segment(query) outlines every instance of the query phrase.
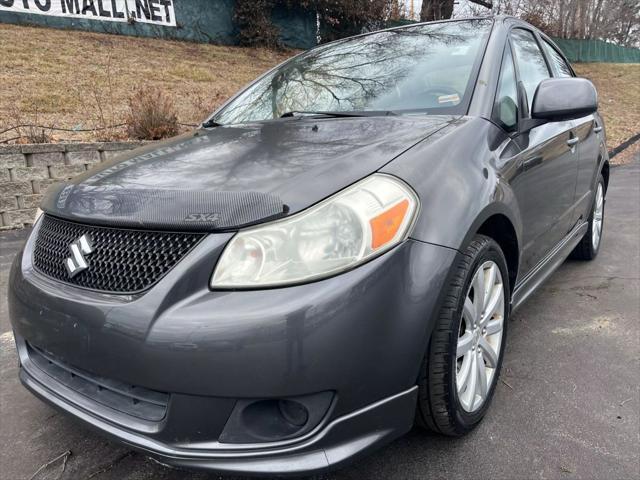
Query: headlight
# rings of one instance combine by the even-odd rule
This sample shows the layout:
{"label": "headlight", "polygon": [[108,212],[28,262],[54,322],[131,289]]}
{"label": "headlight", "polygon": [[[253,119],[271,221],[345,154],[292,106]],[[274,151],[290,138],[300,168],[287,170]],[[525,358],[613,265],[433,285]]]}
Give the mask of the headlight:
{"label": "headlight", "polygon": [[405,239],[416,216],[419,202],[413,190],[397,178],[381,174],[374,174],[314,206],[288,218],[241,231],[234,236],[223,252],[216,267],[211,283],[212,288],[256,288],[305,282],[330,276],[354,267],[388,250]]}

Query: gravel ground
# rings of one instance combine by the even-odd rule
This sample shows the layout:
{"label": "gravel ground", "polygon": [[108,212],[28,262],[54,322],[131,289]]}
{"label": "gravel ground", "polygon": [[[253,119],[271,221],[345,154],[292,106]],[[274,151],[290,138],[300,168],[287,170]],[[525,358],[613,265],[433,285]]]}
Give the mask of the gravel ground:
{"label": "gravel ground", "polygon": [[[559,479],[639,479],[640,465],[640,154],[631,164],[613,169],[608,197],[604,241],[598,260],[588,263],[567,261],[512,319],[502,375],[493,404],[484,422],[470,435],[458,441],[414,431],[349,468],[324,477],[328,479],[505,479],[524,478]],[[17,362],[7,314],[6,285],[11,259],[24,241],[27,231],[0,233],[0,409],[0,479],[119,479],[156,479],[187,480],[220,478],[216,475],[171,470],[107,440],[40,402],[22,387],[17,378]],[[39,468],[69,450],[66,465],[62,457],[36,473]]]}

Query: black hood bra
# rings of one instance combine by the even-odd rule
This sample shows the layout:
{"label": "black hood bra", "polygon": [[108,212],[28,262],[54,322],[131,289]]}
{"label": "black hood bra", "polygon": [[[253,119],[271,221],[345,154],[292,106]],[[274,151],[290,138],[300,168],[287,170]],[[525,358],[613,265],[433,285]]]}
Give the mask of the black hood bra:
{"label": "black hood bra", "polygon": [[49,193],[43,203],[42,208],[45,212],[56,217],[78,222],[117,227],[148,229],[163,229],[196,232],[218,231],[245,226],[281,217],[286,213],[287,208],[277,196],[261,192],[166,190],[134,189],[62,184]]}

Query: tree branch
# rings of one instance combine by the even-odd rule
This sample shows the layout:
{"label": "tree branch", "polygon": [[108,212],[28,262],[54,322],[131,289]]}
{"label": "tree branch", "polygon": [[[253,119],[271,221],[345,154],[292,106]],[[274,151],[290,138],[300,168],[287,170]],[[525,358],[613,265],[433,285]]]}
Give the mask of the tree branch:
{"label": "tree branch", "polygon": [[468,0],[472,3],[480,5],[486,8],[491,9],[493,8],[493,3],[489,1],[477,0]]}

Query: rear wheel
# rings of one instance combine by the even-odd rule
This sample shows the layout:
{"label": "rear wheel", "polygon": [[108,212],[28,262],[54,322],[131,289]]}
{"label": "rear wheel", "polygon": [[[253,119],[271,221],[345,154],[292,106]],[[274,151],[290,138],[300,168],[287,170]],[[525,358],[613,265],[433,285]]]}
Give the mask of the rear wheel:
{"label": "rear wheel", "polygon": [[588,229],[581,241],[575,248],[571,254],[571,258],[582,260],[593,260],[598,254],[601,243],[604,224],[604,216],[605,196],[604,179],[600,174],[598,181],[591,211],[588,222]]}
{"label": "rear wheel", "polygon": [[500,371],[505,342],[510,298],[506,260],[498,244],[489,237],[477,235],[459,259],[426,353],[419,380],[419,397],[416,418],[418,424],[429,429],[446,435],[457,436],[465,434],[477,425],[484,416],[490,404]]}

